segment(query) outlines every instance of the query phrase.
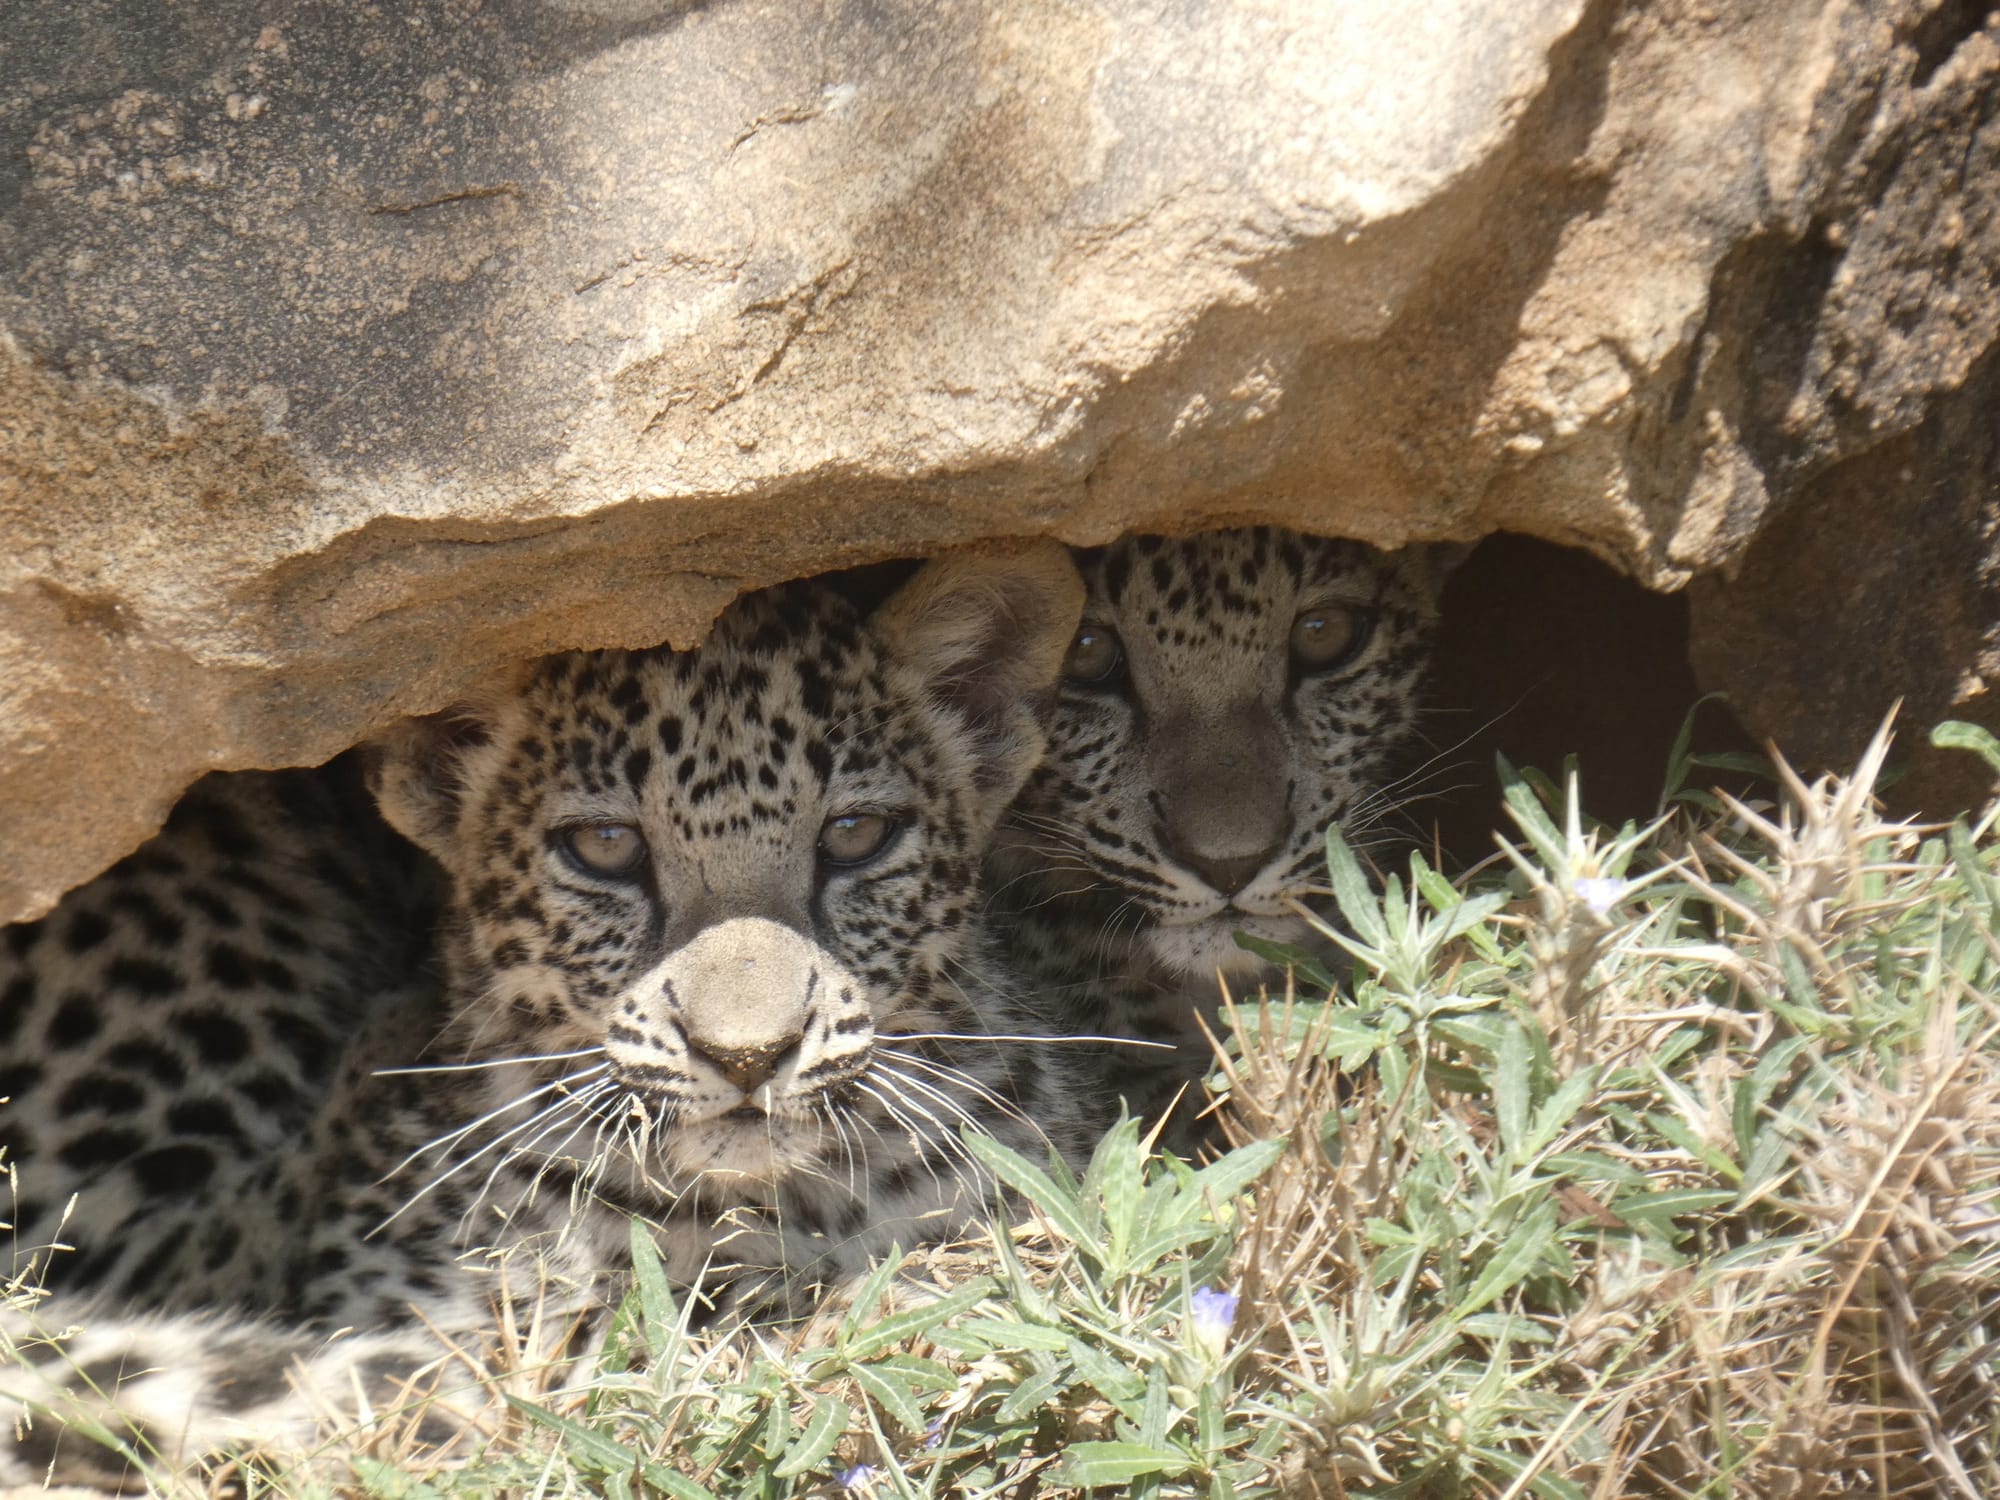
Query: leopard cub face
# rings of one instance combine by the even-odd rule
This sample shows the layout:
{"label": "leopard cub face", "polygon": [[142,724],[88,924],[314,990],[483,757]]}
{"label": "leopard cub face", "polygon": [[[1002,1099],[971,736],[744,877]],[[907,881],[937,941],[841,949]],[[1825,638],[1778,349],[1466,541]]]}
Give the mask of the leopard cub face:
{"label": "leopard cub face", "polygon": [[1260,976],[1265,964],[1233,940],[1237,932],[1286,943],[1307,935],[1291,903],[1324,881],[1324,830],[1337,818],[1364,842],[1368,826],[1390,810],[1391,785],[1415,739],[1418,694],[1435,622],[1437,556],[1421,548],[1388,555],[1362,544],[1255,527],[1175,539],[1137,536],[1082,556],[1089,601],[1066,660],[1048,757],[1031,778],[1010,818],[998,864],[1047,967],[1124,966],[1123,978],[1215,991],[1214,975]]}
{"label": "leopard cub face", "polygon": [[792,585],[739,600],[697,650],[575,653],[542,661],[451,714],[409,725],[380,748],[374,783],[385,814],[443,864],[454,886],[450,948],[454,1056],[529,1061],[474,1073],[513,1139],[508,1154],[539,1178],[582,1180],[595,1198],[648,1214],[829,1195],[850,1218],[882,1178],[941,1180],[962,1123],[1022,1094],[1029,1060],[976,1038],[1020,1028],[974,980],[988,949],[979,907],[980,869],[1002,812],[1045,747],[1044,717],[1082,599],[1067,557],[1054,549],[934,561],[870,617],[823,584]]}

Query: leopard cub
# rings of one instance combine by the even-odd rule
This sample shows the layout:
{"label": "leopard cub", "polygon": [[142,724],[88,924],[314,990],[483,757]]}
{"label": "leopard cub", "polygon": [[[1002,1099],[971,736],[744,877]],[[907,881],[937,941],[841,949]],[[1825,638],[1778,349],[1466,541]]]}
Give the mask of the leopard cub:
{"label": "leopard cub", "polygon": [[[737,601],[698,650],[574,653],[522,667],[451,712],[403,725],[371,749],[371,785],[386,820],[434,859],[446,893],[441,980],[409,961],[401,890],[305,876],[358,835],[342,816],[264,817],[246,839],[193,818],[63,904],[46,939],[16,944],[0,992],[34,992],[34,1030],[1,1060],[24,1085],[0,1114],[0,1140],[55,1139],[76,1079],[29,1076],[74,1009],[88,1007],[106,1070],[123,1057],[131,1107],[87,1141],[89,1171],[119,1191],[75,1223],[84,1269],[44,1318],[86,1330],[5,1386],[41,1416],[0,1457],[7,1478],[65,1469],[64,1417],[106,1422],[175,1464],[238,1441],[295,1443],[360,1387],[378,1402],[442,1352],[435,1335],[490,1328],[495,1297],[532,1298],[549,1328],[587,1322],[621,1291],[634,1221],[648,1226],[670,1276],[736,1317],[798,1311],[886,1250],[960,1232],[993,1200],[959,1133],[974,1123],[1025,1151],[1082,1150],[1088,1125],[1052,1051],[1023,1040],[1047,1029],[1002,961],[984,917],[980,870],[1003,812],[1045,749],[1045,719],[1083,597],[1068,555],[1052,547],[930,562],[872,615],[826,583],[785,586]],[[32,1162],[52,1203],[83,1180],[74,1131]],[[246,1124],[208,1146],[204,1173],[182,1149],[190,1131],[228,1115]],[[73,935],[105,929],[86,962]],[[230,935],[249,921],[266,947]],[[288,976],[321,975],[304,997]],[[107,1300],[69,1300],[87,1282]]]}
{"label": "leopard cub", "polygon": [[[1419,692],[1429,657],[1446,549],[1411,548],[1397,553],[1260,526],[1173,539],[1141,535],[1080,555],[1088,602],[1065,661],[1049,751],[1011,810],[991,862],[996,907],[1014,953],[1073,1031],[1159,1044],[1152,1048],[1106,1046],[1098,1061],[1135,1112],[1155,1118],[1200,1080],[1213,1056],[1200,1024],[1215,1021],[1224,980],[1239,995],[1281,978],[1272,964],[1235,942],[1237,932],[1272,943],[1312,946],[1313,934],[1293,903],[1321,904],[1325,829],[1338,819],[1350,840],[1365,844],[1395,809],[1397,780],[1416,744]],[[1198,1139],[1185,1103],[1170,1142],[1186,1147]]]}

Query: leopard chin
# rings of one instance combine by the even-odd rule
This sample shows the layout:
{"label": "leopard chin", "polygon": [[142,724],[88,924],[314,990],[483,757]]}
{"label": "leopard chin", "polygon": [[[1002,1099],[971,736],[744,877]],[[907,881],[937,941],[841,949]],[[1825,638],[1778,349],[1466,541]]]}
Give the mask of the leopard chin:
{"label": "leopard chin", "polygon": [[765,1192],[792,1177],[823,1171],[822,1158],[828,1132],[822,1122],[783,1115],[775,1116],[745,1109],[680,1128],[660,1144],[660,1151],[674,1180],[739,1192]]}

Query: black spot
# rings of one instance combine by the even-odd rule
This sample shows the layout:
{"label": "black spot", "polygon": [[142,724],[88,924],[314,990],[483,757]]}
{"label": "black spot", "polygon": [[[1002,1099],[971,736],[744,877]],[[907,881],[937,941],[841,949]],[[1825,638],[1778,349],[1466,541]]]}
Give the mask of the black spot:
{"label": "black spot", "polygon": [[128,1160],[147,1145],[147,1137],[136,1131],[119,1127],[103,1127],[74,1138],[61,1147],[57,1155],[66,1166],[81,1170],[103,1167]]}
{"label": "black spot", "polygon": [[166,910],[145,891],[134,889],[116,891],[111,898],[112,905],[136,918],[142,927],[147,941],[157,947],[171,947],[179,943],[185,930],[182,919]]}
{"label": "black spot", "polygon": [[233,1138],[240,1134],[240,1125],[229,1107],[222,1099],[196,1098],[177,1101],[167,1112],[166,1121],[169,1129],[176,1135],[186,1135]]}
{"label": "black spot", "polygon": [[105,968],[105,979],[108,986],[126,991],[144,999],[158,999],[174,994],[184,986],[182,976],[172,967],[150,959],[126,956],[112,960]]}
{"label": "black spot", "polygon": [[255,964],[256,977],[264,990],[280,995],[295,995],[301,990],[300,982],[295,972],[284,964],[274,959],[258,959]]}
{"label": "black spot", "polygon": [[206,969],[209,976],[226,988],[239,991],[251,988],[255,978],[253,966],[248,956],[231,943],[217,942],[210,947],[206,955]]}
{"label": "black spot", "polygon": [[184,1084],[186,1073],[185,1065],[174,1053],[148,1041],[134,1039],[116,1044],[104,1056],[107,1063],[129,1071],[142,1072],[170,1088]]}
{"label": "black spot", "polygon": [[63,1088],[57,1103],[58,1112],[64,1116],[93,1112],[111,1115],[131,1114],[141,1108],[145,1100],[145,1091],[128,1079],[101,1073],[90,1073],[77,1078]]}
{"label": "black spot", "polygon": [[828,680],[815,663],[803,659],[796,666],[796,674],[799,679],[801,702],[807,713],[814,718],[822,720],[831,717],[833,710],[832,692]]}
{"label": "black spot", "polygon": [[17,958],[25,957],[28,952],[44,935],[46,924],[40,921],[10,925],[5,931],[6,944],[12,955]]}
{"label": "black spot", "polygon": [[20,974],[13,978],[0,992],[0,1045],[10,1044],[18,1035],[25,1017],[35,1004],[36,992],[33,976],[29,974]]}
{"label": "black spot", "polygon": [[233,930],[243,925],[243,919],[233,906],[219,894],[205,886],[192,886],[182,892],[182,899],[211,926],[225,930]]}
{"label": "black spot", "polygon": [[283,1009],[271,1008],[263,1012],[266,1024],[289,1053],[306,1064],[309,1070],[322,1070],[333,1059],[335,1052],[325,1032],[304,1017]]}
{"label": "black spot", "polygon": [[97,1036],[102,1021],[96,1007],[86,995],[74,994],[66,997],[45,1028],[45,1038],[50,1046],[59,1050],[69,1050],[80,1046]]}
{"label": "black spot", "polygon": [[213,1175],[217,1164],[213,1154],[203,1147],[185,1144],[176,1144],[147,1151],[133,1160],[131,1168],[143,1191],[152,1198],[176,1196],[201,1188]]}
{"label": "black spot", "polygon": [[804,750],[808,763],[821,786],[827,785],[832,777],[834,763],[832,753],[824,740],[814,737],[805,742]]}
{"label": "black spot", "polygon": [[240,1227],[225,1220],[215,1226],[209,1234],[204,1256],[204,1267],[211,1272],[217,1271],[224,1267],[235,1253],[241,1241]]}
{"label": "black spot", "polygon": [[287,1377],[292,1354],[282,1341],[273,1339],[269,1348],[253,1354],[242,1363],[232,1366],[227,1376],[216,1383],[214,1394],[219,1408],[229,1412],[247,1411],[283,1394],[287,1389]]}
{"label": "black spot", "polygon": [[152,1251],[132,1267],[121,1279],[120,1285],[126,1296],[137,1296],[149,1289],[169,1267],[178,1254],[184,1240],[178,1235],[169,1235]]}
{"label": "black spot", "polygon": [[211,1010],[184,1011],[174,1017],[175,1027],[196,1045],[203,1061],[212,1066],[221,1066],[240,1061],[250,1052],[250,1037],[241,1022],[223,1012]]}
{"label": "black spot", "polygon": [[96,910],[87,908],[78,911],[63,934],[63,946],[73,954],[87,953],[103,942],[111,933],[112,925],[108,918]]}
{"label": "black spot", "polygon": [[652,762],[652,752],[644,747],[633,749],[626,759],[624,765],[624,774],[627,784],[636,791],[641,787],[650,770]]}
{"label": "black spot", "polygon": [[897,1162],[882,1178],[882,1186],[888,1196],[894,1197],[906,1195],[913,1189],[922,1173],[920,1165],[914,1161]]}
{"label": "black spot", "polygon": [[269,1113],[276,1113],[286,1109],[295,1103],[299,1096],[298,1086],[291,1080],[277,1073],[265,1071],[253,1075],[234,1085],[238,1094],[257,1107]]}
{"label": "black spot", "polygon": [[236,810],[226,803],[202,801],[194,804],[182,803],[182,807],[191,807],[191,817],[220,854],[233,859],[251,859],[262,852],[263,845]]}

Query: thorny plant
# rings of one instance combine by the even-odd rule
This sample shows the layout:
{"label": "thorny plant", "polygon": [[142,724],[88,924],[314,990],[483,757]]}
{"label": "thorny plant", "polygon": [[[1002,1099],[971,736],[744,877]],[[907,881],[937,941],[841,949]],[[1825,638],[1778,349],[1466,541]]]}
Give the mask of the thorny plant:
{"label": "thorny plant", "polygon": [[[1519,835],[1501,865],[1456,886],[1413,856],[1407,878],[1371,883],[1337,830],[1327,845],[1344,977],[1299,954],[1287,993],[1234,1006],[1214,1085],[1229,1152],[1200,1169],[1155,1154],[1131,1122],[1111,1132],[1081,1179],[967,1133],[964,1146],[1026,1216],[982,1241],[896,1258],[813,1324],[726,1339],[697,1333],[635,1230],[634,1285],[591,1372],[504,1371],[507,1412],[475,1460],[444,1468],[407,1445],[321,1465],[255,1471],[250,1487],[412,1498],[512,1494],[703,1497],[1021,1495],[1486,1497],[1985,1496],[2000,1494],[2000,851],[1993,812],[1943,829],[1885,822],[1871,796],[1888,747],[1885,730],[1849,778],[1805,782],[1780,763],[1771,805],[1687,790],[1683,744],[1658,823],[1612,830],[1582,815],[1576,783],[1507,772],[1505,801]],[[1950,725],[1938,737],[2000,760],[1990,737]]]}

